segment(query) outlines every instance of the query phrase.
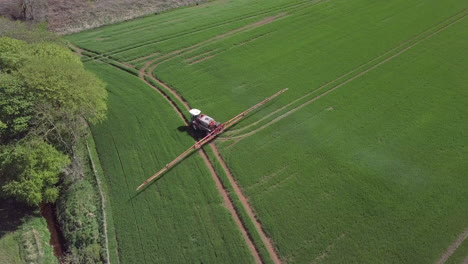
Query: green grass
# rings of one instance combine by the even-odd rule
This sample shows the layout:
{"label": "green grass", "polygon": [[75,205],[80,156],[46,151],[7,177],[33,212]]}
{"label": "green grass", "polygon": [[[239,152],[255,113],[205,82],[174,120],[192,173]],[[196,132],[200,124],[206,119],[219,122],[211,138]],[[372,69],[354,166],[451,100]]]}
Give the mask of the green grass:
{"label": "green grass", "polygon": [[166,101],[136,77],[102,63],[86,63],[87,67],[108,83],[109,99],[108,119],[99,125],[91,127],[104,174],[106,178],[120,260],[121,263],[180,263],[193,262],[216,263],[252,263],[252,258],[240,234],[217,192],[210,175],[199,155],[193,155],[184,161],[185,166],[178,166],[170,171],[153,185],[141,192],[136,192],[135,188],[193,142],[191,138],[176,128],[183,125]]}
{"label": "green grass", "polygon": [[9,263],[14,264],[19,263],[23,263],[25,262],[21,259],[20,250],[18,242],[14,233],[10,233],[5,235],[0,238],[0,262],[3,263]]}
{"label": "green grass", "polygon": [[[97,52],[103,52],[117,60],[129,60],[159,52],[161,56],[197,43],[202,44],[174,55],[155,69],[153,74],[175,89],[194,107],[200,109],[222,122],[282,88],[289,87],[289,91],[248,117],[223,136],[248,136],[239,141],[219,141],[218,145],[267,233],[276,245],[283,260],[293,263],[434,263],[467,226],[468,213],[465,202],[468,198],[466,135],[468,110],[466,106],[468,95],[466,88],[468,64],[467,3],[461,0],[400,0],[382,1],[356,0],[308,1],[303,4],[281,0],[249,2],[238,0],[225,3],[216,1],[196,8],[187,8],[70,36],[71,40],[78,45]],[[93,130],[101,157],[109,160],[102,163],[106,175],[119,174],[105,167],[116,162],[111,146],[118,146],[136,168],[124,168],[136,187],[144,177],[140,174],[151,174],[192,142],[177,132],[175,124],[150,125],[158,112],[173,113],[167,102],[148,103],[149,95],[127,95],[130,90],[112,95],[120,98],[121,115],[113,114],[108,118],[116,124]],[[131,137],[143,142],[149,133],[159,133],[158,146],[165,158],[146,172],[134,172],[140,163],[146,164],[149,145],[141,150],[126,141]],[[166,182],[196,166],[202,175],[206,170],[194,155],[148,189],[154,192],[171,192],[172,185]],[[282,14],[277,20],[255,28],[205,42],[212,37],[269,17]],[[458,262],[466,256],[466,241],[449,261]],[[129,134],[114,142],[103,136],[115,131]],[[131,112],[137,107],[148,108],[145,117]],[[225,218],[224,227],[235,228],[231,219]],[[114,185],[123,185],[122,176],[116,176]],[[93,68],[111,81],[110,73]],[[195,64],[189,62],[213,55],[206,60]],[[280,121],[275,118],[297,108]],[[135,67],[142,67],[146,61],[132,62]],[[115,203],[125,204],[120,196]],[[163,212],[174,210],[171,204]],[[114,216],[122,210],[113,208]],[[115,76],[129,74],[115,72]]]}
{"label": "green grass", "polygon": [[0,263],[16,264],[17,263],[57,263],[57,258],[53,255],[53,250],[49,243],[50,236],[45,219],[40,214],[38,208],[33,208],[21,204],[12,200],[0,199]]}
{"label": "green grass", "polygon": [[468,213],[464,203],[468,198],[466,172],[466,138],[462,136],[467,127],[467,109],[463,105],[468,95],[464,85],[468,80],[462,73],[467,64],[466,55],[460,54],[467,39],[462,29],[468,24],[464,20],[390,62],[318,100],[311,105],[253,136],[242,141],[225,152],[226,158],[254,205],[261,219],[278,244],[282,253],[293,262],[306,262],[326,252],[326,262],[367,262],[421,263],[434,262],[466,226]]}
{"label": "green grass", "polygon": [[192,44],[246,24],[250,21],[260,19],[281,8],[293,8],[297,5],[308,1],[296,1],[278,0],[269,2],[263,1],[254,2],[246,0],[232,1],[225,3],[217,1],[191,8],[183,8],[176,11],[158,15],[149,16],[143,19],[118,24],[88,31],[78,34],[68,36],[69,39],[78,45],[102,53],[113,54],[124,51],[129,55],[118,54],[118,58],[131,60],[136,57],[131,49],[141,50],[141,55],[147,55],[157,51],[169,51]]}

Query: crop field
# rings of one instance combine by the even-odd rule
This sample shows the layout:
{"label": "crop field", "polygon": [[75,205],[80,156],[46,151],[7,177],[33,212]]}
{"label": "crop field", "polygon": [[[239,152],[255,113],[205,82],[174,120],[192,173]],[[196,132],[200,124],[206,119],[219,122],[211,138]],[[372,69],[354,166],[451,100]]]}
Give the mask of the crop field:
{"label": "crop field", "polygon": [[119,70],[102,63],[90,63],[86,66],[108,83],[109,91],[109,106],[108,121],[92,128],[103,170],[107,178],[120,261],[122,263],[183,263],[195,260],[207,263],[223,262],[240,263],[251,262],[251,258],[239,232],[223,207],[223,202],[217,195],[216,189],[202,160],[194,155],[183,162],[191,165],[177,167],[170,171],[173,177],[163,177],[153,186],[140,193],[135,192],[135,188],[151,174],[165,165],[167,161],[192,142],[185,132],[178,131],[179,124],[176,116],[161,97],[134,76],[122,74]]}
{"label": "crop field", "polygon": [[[468,165],[467,161],[468,101],[468,2],[460,0],[401,0],[257,1],[234,0],[212,2],[84,32],[68,37],[89,67],[108,83],[110,111],[107,122],[92,128],[102,166],[108,181],[120,258],[123,263],[138,261],[232,263],[262,262],[271,263],[457,263],[468,261],[468,206]],[[194,142],[181,127],[189,107],[198,108],[222,122],[285,87],[288,91],[223,134],[200,155],[192,155],[142,192],[134,192],[135,187]],[[215,170],[204,162],[207,157]]]}

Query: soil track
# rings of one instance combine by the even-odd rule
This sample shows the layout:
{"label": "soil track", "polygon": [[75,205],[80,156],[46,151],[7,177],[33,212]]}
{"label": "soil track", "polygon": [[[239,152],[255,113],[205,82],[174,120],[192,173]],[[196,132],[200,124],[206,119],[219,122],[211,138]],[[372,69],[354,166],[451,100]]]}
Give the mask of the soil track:
{"label": "soil track", "polygon": [[[225,206],[229,211],[242,234],[257,264],[263,263],[258,250],[255,246],[246,228],[242,222],[226,190],[223,186],[220,179],[207,155],[204,151],[198,151],[198,152],[204,161],[206,166],[207,166],[218,190],[223,200]],[[189,125],[182,112],[177,106],[166,94],[150,83],[145,80],[144,76],[148,76],[152,79],[163,85],[168,89],[170,88],[152,76],[146,75],[140,69],[140,78],[148,85],[154,89],[159,93],[167,100],[168,100],[173,109],[174,109],[187,127]],[[183,101],[181,101],[187,108],[189,107],[187,103]]]}
{"label": "soil track", "polygon": [[245,208],[250,219],[254,224],[269,254],[273,261],[277,264],[281,263],[281,261],[269,237],[268,238],[256,216],[252,209],[252,208],[248,202],[248,200],[243,193],[235,180],[226,163],[220,153],[218,149],[214,143],[209,144],[215,154],[228,178],[230,183],[233,187],[235,192],[242,204]]}
{"label": "soil track", "polygon": [[[182,111],[172,99],[163,91],[153,85],[144,79],[146,76],[162,86],[178,100],[182,103],[187,110],[191,107],[177,92],[160,80],[154,77],[152,73],[157,66],[166,61],[192,51],[207,43],[223,39],[239,32],[249,30],[274,21],[284,15],[284,12],[275,16],[269,17],[249,25],[236,29],[182,49],[174,51],[149,61],[139,71],[139,77],[148,85],[153,88],[164,97],[178,114],[181,119],[187,124],[187,122]],[[465,13],[462,17],[440,28],[426,36],[412,43],[413,39],[409,40],[395,48],[365,64],[366,65],[374,61],[395,51],[399,48],[411,42],[411,44],[380,62],[366,69],[359,72],[350,78],[319,95],[292,109],[255,130],[245,134],[230,138],[239,141],[244,138],[254,134],[268,126],[279,121],[285,117],[310,104],[320,98],[374,69],[405,52],[422,41],[430,37],[463,19],[466,15]],[[223,158],[214,144],[209,144],[220,163],[242,204],[245,208],[251,221],[252,221],[268,251],[272,260],[276,263],[282,263],[271,241],[266,235],[260,223],[256,218],[254,212],[240,189]],[[209,169],[213,179],[226,207],[230,212],[242,234],[257,263],[262,263],[258,250],[255,246],[235,209],[231,200],[219,177],[214,170],[213,166],[205,152],[198,151]],[[354,70],[303,96],[278,110],[280,111],[320,89],[355,72],[363,67],[363,65]],[[135,68],[129,65],[120,63],[124,66]],[[417,36],[417,37],[427,33],[427,31]]]}
{"label": "soil track", "polygon": [[[183,104],[187,111],[191,109],[189,105],[176,91],[166,84],[152,75],[155,68],[161,63],[174,58],[188,51],[194,50],[206,43],[223,39],[239,32],[252,29],[272,22],[287,15],[284,12],[261,20],[256,22],[220,35],[180,50],[174,51],[158,58],[148,61],[139,71],[139,77],[148,85],[154,88],[164,97],[168,100],[173,108],[179,115],[186,125],[189,125],[182,112],[172,100],[166,94],[150,83],[145,80],[145,76],[162,86],[174,96],[179,102]],[[271,258],[275,264],[282,263],[271,241],[267,236],[263,229],[247,199],[240,189],[223,158],[214,144],[210,144],[218,160],[222,166],[229,180],[247,213],[250,219],[254,225],[264,244]],[[216,173],[207,155],[201,150],[200,154],[209,168],[216,185],[224,201],[226,206],[231,213],[235,221],[242,233],[257,262],[262,263],[259,253],[249,235],[233,205],[226,190],[222,185],[219,177]],[[158,60],[161,60],[150,68],[148,67]]]}
{"label": "soil track", "polygon": [[[227,176],[242,204],[245,208],[250,219],[253,222],[256,229],[269,253],[271,259],[277,264],[282,263],[271,241],[267,236],[263,229],[247,199],[240,189],[223,158],[214,144],[210,144],[210,145]],[[247,231],[240,220],[239,216],[235,210],[233,205],[225,189],[222,185],[218,176],[214,170],[212,165],[209,159],[205,153],[201,151],[200,153],[208,166],[215,181],[218,189],[223,197],[224,200],[228,202],[227,208],[230,210],[237,223],[241,230],[248,244],[250,248],[255,250],[254,255],[258,255],[259,260],[261,261],[258,251],[254,246],[252,241],[248,235]],[[150,61],[143,68],[139,70],[139,77],[148,85],[155,89],[168,100],[169,100],[171,105],[183,120],[185,125],[189,125],[182,112],[170,98],[156,87],[145,80],[145,76],[149,77],[149,78],[165,88],[183,104],[187,111],[191,109],[188,103],[174,90],[166,84],[153,76],[153,75],[145,72],[146,68],[150,65]],[[265,23],[270,23],[276,19],[272,18],[268,18],[256,23],[255,25],[261,25]],[[238,218],[239,222],[238,224],[237,220]],[[250,245],[252,242],[252,248]]]}
{"label": "soil track", "polygon": [[[332,92],[350,82],[360,77],[385,63],[397,57],[408,50],[412,48],[421,42],[431,37],[453,25],[459,22],[467,16],[466,13],[459,18],[443,26],[426,36],[417,40],[408,46],[400,50],[396,53],[386,58],[380,62],[356,74],[350,78],[315,97],[277,117],[256,129],[241,135],[233,136],[222,139],[223,141],[236,139],[236,143],[243,139],[252,135],[275,123],[310,104],[320,98]],[[296,102],[306,97],[336,81],[354,72],[356,70],[353,70],[328,83],[301,97],[277,110],[269,114],[263,118],[251,124],[250,126],[254,125],[284,109]],[[425,31],[425,32],[378,57],[363,65],[367,65],[385,55],[388,55],[405,44],[410,43],[416,38],[427,33],[435,28]],[[436,27],[452,19],[460,13],[458,13],[436,26]],[[356,69],[359,69],[363,66],[361,66]],[[245,130],[243,128],[239,130]]]}
{"label": "soil track", "polygon": [[[468,228],[466,228],[459,236],[449,247],[439,260],[435,263],[440,264],[442,264],[446,262],[449,258],[463,242],[468,236]],[[468,260],[468,256],[464,261],[464,263]]]}

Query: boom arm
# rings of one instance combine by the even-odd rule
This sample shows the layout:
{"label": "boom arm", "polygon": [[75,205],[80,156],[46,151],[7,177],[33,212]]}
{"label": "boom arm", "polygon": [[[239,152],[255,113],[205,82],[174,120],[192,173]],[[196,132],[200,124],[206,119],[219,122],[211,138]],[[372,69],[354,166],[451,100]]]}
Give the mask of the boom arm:
{"label": "boom arm", "polygon": [[185,151],[159,171],[144,182],[135,190],[139,190],[152,181],[157,178],[172,167],[181,161],[186,157],[192,153],[193,151],[198,149],[207,143],[233,125],[239,121],[246,115],[257,108],[269,101],[288,90],[288,87],[282,90],[269,97],[253,106],[224,123],[218,126],[218,127]]}

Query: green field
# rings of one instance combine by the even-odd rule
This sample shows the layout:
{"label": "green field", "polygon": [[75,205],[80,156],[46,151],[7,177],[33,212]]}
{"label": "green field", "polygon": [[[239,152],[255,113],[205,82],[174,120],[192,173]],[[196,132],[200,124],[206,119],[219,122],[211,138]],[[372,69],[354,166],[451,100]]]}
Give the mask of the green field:
{"label": "green field", "polygon": [[32,208],[9,199],[2,198],[0,201],[0,263],[16,264],[25,263],[57,263],[57,259],[54,255],[52,247],[50,244],[50,234],[47,225],[46,220],[41,216],[38,208]]}
{"label": "green field", "polygon": [[129,75],[103,63],[88,63],[87,67],[108,83],[109,95],[109,105],[108,120],[99,125],[92,127],[92,131],[109,190],[120,263],[178,263],[195,262],[214,263],[218,262],[235,263],[251,263],[251,258],[239,232],[223,206],[210,176],[201,159],[197,156],[192,156],[183,162],[189,166],[180,166],[173,169],[170,173],[142,192],[138,193],[134,189],[153,173],[159,169],[191,143],[191,138],[184,132],[177,131],[181,125],[177,116],[163,99],[155,91],[148,87],[136,77]]}
{"label": "green field", "polygon": [[[171,87],[191,105],[223,121],[279,90],[289,86],[289,91],[253,114],[220,137],[216,144],[282,260],[291,263],[435,263],[468,225],[467,131],[468,127],[468,75],[468,2],[460,0],[402,0],[258,1],[234,0],[212,2],[84,32],[67,37],[77,46],[83,48],[88,67],[109,83],[110,113],[106,122],[92,129],[109,188],[120,258],[124,262],[148,261],[171,262],[220,262],[245,263],[253,260],[234,222],[225,208],[206,167],[197,154],[193,155],[137,196],[132,189],[194,142],[187,134],[176,129],[183,124],[163,97],[135,77],[105,63],[143,70]],[[230,186],[226,186],[264,260],[271,262]],[[468,254],[466,240],[448,261],[455,263],[463,260]],[[190,239],[192,233],[199,234],[199,244]]]}

